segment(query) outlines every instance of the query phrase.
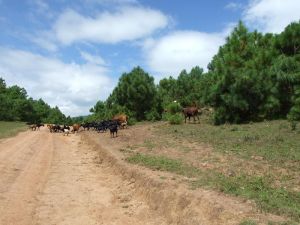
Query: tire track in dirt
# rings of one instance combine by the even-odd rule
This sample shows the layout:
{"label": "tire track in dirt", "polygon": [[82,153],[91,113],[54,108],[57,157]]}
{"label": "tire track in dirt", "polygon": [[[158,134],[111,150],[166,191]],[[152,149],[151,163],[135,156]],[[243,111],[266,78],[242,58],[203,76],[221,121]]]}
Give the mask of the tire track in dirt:
{"label": "tire track in dirt", "polygon": [[55,151],[52,165],[48,180],[44,190],[38,197],[39,203],[35,213],[36,219],[36,224],[71,224],[75,225],[83,224],[87,225],[94,224],[125,224],[164,224],[163,219],[153,213],[145,203],[133,198],[132,192],[133,190],[131,182],[123,180],[111,172],[111,168],[97,163],[97,152],[90,149],[80,141],[80,136],[74,135],[67,137],[55,134],[56,136],[54,146]]}
{"label": "tire track in dirt", "polygon": [[39,132],[33,133],[27,132],[0,144],[0,160],[1,164],[0,193],[0,222],[7,225],[11,224],[16,225],[20,224],[24,225],[29,224],[33,221],[33,215],[32,213],[36,203],[36,195],[43,187],[51,161],[53,149],[52,144],[52,137],[46,135],[46,133]]}
{"label": "tire track in dirt", "polygon": [[97,160],[98,152],[83,144],[79,135],[64,136],[58,133],[54,134],[50,133],[45,128],[40,131],[33,132],[29,131],[20,134],[13,138],[5,139],[0,142],[0,221],[0,225],[61,224],[103,224],[107,225],[112,224],[165,224],[164,219],[154,211],[149,209],[146,203],[135,197],[134,192],[134,182],[126,180],[115,174],[109,164],[102,164]]}

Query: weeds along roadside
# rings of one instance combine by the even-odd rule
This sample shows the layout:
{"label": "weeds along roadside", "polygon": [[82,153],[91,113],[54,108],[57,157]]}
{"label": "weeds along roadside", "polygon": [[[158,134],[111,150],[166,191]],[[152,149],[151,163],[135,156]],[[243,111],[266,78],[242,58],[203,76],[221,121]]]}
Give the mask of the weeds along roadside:
{"label": "weeds along roadside", "polygon": [[[273,167],[279,167],[287,171],[299,172],[299,152],[300,140],[298,131],[291,131],[287,121],[277,121],[238,125],[213,126],[203,121],[196,125],[191,124],[172,126],[166,124],[157,126],[155,130],[156,137],[173,139],[177,140],[177,146],[182,143],[182,139],[197,143],[206,143],[212,145],[214,151],[226,155],[232,155],[246,161],[255,161],[262,164],[268,163]],[[250,176],[248,174],[240,172],[229,176],[213,169],[205,170],[191,165],[188,161],[170,158],[166,155],[154,155],[150,153],[156,147],[154,142],[145,141],[145,145],[151,149],[149,154],[146,152],[132,155],[127,158],[128,162],[141,165],[156,170],[166,171],[193,178],[190,184],[192,188],[202,187],[216,190],[233,195],[240,196],[246,199],[250,199],[255,201],[258,208],[266,212],[287,216],[295,221],[300,222],[300,193],[285,187],[285,182],[289,182],[289,176],[280,177],[281,186],[274,185],[272,176],[266,175],[258,176],[254,175]],[[258,161],[252,156],[261,157]]]}

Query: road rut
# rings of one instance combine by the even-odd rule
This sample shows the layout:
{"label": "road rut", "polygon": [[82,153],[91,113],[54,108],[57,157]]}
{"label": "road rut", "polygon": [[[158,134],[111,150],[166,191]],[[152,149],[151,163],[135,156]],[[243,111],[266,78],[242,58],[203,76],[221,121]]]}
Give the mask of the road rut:
{"label": "road rut", "polygon": [[166,224],[164,218],[149,208],[147,204],[134,195],[133,182],[126,180],[112,172],[108,164],[101,164],[97,159],[97,152],[81,142],[80,135],[63,136],[62,134],[52,134],[45,128],[38,131],[20,133],[17,137],[0,140],[0,225],[27,225],[35,224],[39,225],[70,224],[83,224],[87,225],[102,224]]}

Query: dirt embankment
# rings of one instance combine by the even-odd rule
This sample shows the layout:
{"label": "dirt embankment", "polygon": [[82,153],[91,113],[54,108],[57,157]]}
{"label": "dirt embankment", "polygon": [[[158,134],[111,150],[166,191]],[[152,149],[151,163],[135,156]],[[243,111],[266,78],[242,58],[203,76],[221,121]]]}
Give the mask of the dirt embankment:
{"label": "dirt embankment", "polygon": [[88,132],[82,133],[82,139],[93,149],[99,151],[99,160],[105,164],[113,168],[115,174],[121,175],[127,180],[135,182],[133,186],[135,195],[143,201],[147,202],[151,208],[164,216],[169,224],[205,224],[209,225],[226,224],[238,224],[242,221],[249,218],[256,220],[258,224],[266,224],[270,221],[283,221],[280,217],[268,214],[262,214],[256,209],[254,204],[250,201],[245,202],[244,200],[213,191],[206,190],[202,189],[192,190],[186,185],[187,178],[168,173],[146,169],[142,167],[129,164],[125,161],[126,155],[123,150],[133,145],[142,145],[145,139],[151,137],[151,125],[143,125],[130,128],[130,129],[121,131],[118,138],[111,139],[108,134],[99,134],[92,132]]}

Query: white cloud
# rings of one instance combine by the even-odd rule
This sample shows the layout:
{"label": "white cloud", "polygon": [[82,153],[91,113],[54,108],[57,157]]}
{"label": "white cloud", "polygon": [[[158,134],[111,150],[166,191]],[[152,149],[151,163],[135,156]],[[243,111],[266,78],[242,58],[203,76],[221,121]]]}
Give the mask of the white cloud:
{"label": "white cloud", "polygon": [[97,65],[106,65],[106,64],[104,60],[101,56],[97,55],[93,55],[83,51],[81,51],[80,54],[81,56],[86,62]]}
{"label": "white cloud", "polygon": [[139,2],[136,0],[85,0],[85,2],[90,3],[106,4],[136,4]]}
{"label": "white cloud", "polygon": [[49,9],[49,7],[47,3],[45,1],[41,0],[34,0],[34,3],[37,7],[39,11],[43,12]]}
{"label": "white cloud", "polygon": [[246,20],[247,24],[256,29],[263,32],[267,32],[278,33],[282,32],[285,27],[290,23],[294,21],[298,21],[300,18],[300,4],[299,0],[252,0],[248,7],[244,12],[244,19]]}
{"label": "white cloud", "polygon": [[[193,67],[197,65],[205,69],[212,58],[218,51],[219,47],[225,43],[225,37],[229,35],[236,24],[229,23],[220,33],[208,33],[196,31],[175,31],[158,39],[149,38],[143,43],[147,65],[152,71],[158,74],[158,78],[171,75],[176,76],[179,74],[182,69],[190,70]],[[299,0],[252,0],[248,6],[243,6],[239,3],[231,2],[224,8],[233,9],[244,8],[243,14],[243,18],[249,26],[263,32],[273,32],[277,33],[283,31],[284,27],[294,21],[298,21],[300,18],[300,7]]]}
{"label": "white cloud", "polygon": [[74,116],[87,114],[89,109],[94,105],[96,101],[100,99],[105,100],[112,90],[114,82],[108,75],[107,69],[98,65],[90,64],[83,64],[81,65],[74,63],[67,64],[57,59],[48,58],[40,55],[24,51],[16,50],[5,48],[0,48],[0,73],[9,85],[16,84],[26,89],[29,95],[36,99],[42,98],[52,106],[57,105],[65,114]]}
{"label": "white cloud", "polygon": [[243,6],[241,3],[231,2],[229,3],[224,7],[227,9],[234,10],[238,10],[244,7]]}
{"label": "white cloud", "polygon": [[60,43],[67,45],[77,42],[87,41],[97,43],[118,43],[118,42],[134,40],[148,36],[157,30],[166,27],[168,24],[168,17],[159,11],[148,8],[140,7],[121,7],[118,11],[113,13],[109,12],[104,12],[94,17],[84,16],[72,10],[66,10],[59,18],[56,22],[53,29],[58,40]]}
{"label": "white cloud", "polygon": [[217,52],[219,48],[225,41],[224,34],[222,33],[206,33],[194,31],[177,31],[172,33],[157,40],[152,39],[148,39],[145,43],[144,48],[146,56],[147,63],[151,70],[159,74],[157,76],[170,76],[168,75],[176,76],[184,69],[189,70],[197,65],[205,69],[212,58]]}
{"label": "white cloud", "polygon": [[[51,9],[47,3],[47,0],[29,0],[29,2],[32,6],[32,8],[33,12],[38,14],[38,16],[39,20],[41,16],[45,17],[49,19],[52,19],[54,17],[54,13]],[[32,16],[34,15],[29,15]]]}
{"label": "white cloud", "polygon": [[31,40],[32,42],[45,49],[49,51],[54,52],[58,50],[58,48],[56,44],[52,41],[49,39],[41,37],[33,37]]}

